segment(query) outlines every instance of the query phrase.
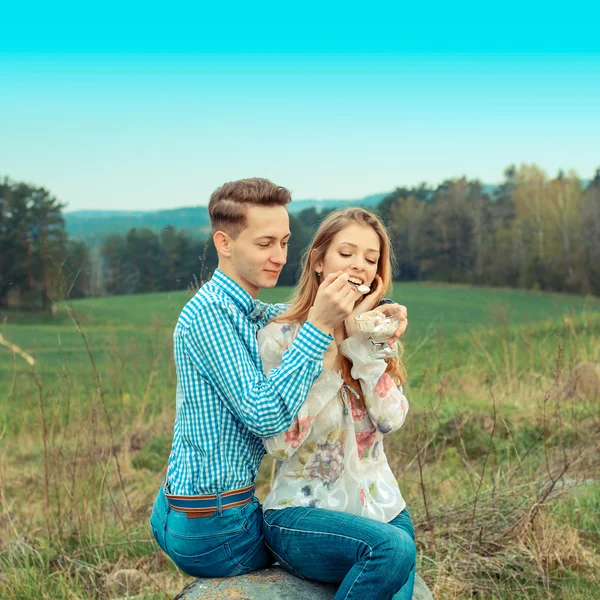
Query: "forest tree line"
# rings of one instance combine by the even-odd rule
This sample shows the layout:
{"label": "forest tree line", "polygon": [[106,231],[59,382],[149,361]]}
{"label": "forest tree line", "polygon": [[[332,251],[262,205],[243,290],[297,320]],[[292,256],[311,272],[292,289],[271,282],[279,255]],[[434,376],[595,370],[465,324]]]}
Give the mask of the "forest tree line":
{"label": "forest tree line", "polygon": [[[575,172],[561,173],[551,179],[535,164],[506,168],[503,181],[490,195],[479,181],[460,178],[449,180],[437,186],[400,187],[383,199],[376,210],[388,226],[395,251],[394,279],[398,281],[433,281],[515,287],[600,295],[600,168],[585,188]],[[217,257],[211,239],[199,239],[169,226],[157,234],[149,229],[132,229],[125,235],[109,235],[98,249],[89,248],[83,241],[68,239],[62,212],[63,206],[47,189],[5,179],[0,182],[0,307],[11,305],[50,311],[52,301],[93,295],[143,293],[184,289],[205,281],[216,267]],[[289,217],[292,235],[288,252],[288,262],[278,282],[282,285],[294,285],[303,252],[317,227],[329,211],[310,208]]]}

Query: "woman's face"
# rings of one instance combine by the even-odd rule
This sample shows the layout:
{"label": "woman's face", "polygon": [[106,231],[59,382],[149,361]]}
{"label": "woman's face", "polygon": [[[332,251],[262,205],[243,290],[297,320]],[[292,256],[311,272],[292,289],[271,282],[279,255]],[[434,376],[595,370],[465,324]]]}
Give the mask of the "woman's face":
{"label": "woman's face", "polygon": [[335,235],[322,261],[315,264],[316,270],[322,271],[321,282],[331,273],[341,271],[349,275],[349,281],[356,285],[366,284],[370,286],[374,280],[377,273],[377,268],[381,250],[379,237],[371,226],[352,223]]}

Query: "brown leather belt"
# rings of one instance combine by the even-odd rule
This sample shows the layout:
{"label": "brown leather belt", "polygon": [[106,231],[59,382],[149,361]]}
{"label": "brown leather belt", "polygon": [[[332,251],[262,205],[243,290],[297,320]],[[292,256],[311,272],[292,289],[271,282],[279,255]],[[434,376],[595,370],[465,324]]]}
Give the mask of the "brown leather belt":
{"label": "brown leather belt", "polygon": [[[214,516],[218,511],[218,501],[217,494],[204,495],[200,496],[181,496],[165,493],[165,495],[171,509],[184,513],[189,518],[200,518]],[[254,495],[255,485],[252,484],[247,487],[220,493],[221,503],[221,510],[242,506],[250,502]]]}

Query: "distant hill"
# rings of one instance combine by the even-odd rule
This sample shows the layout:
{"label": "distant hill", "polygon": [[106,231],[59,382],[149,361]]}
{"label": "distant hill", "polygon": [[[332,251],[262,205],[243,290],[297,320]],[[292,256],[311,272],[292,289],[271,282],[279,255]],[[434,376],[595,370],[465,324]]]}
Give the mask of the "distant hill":
{"label": "distant hill", "polygon": [[[156,211],[116,211],[88,210],[68,212],[64,213],[67,232],[72,239],[83,239],[90,245],[96,245],[102,242],[109,234],[125,234],[132,228],[148,228],[157,233],[169,225],[188,232],[194,236],[204,236],[209,230],[209,220],[207,206],[198,206]],[[319,209],[340,208],[355,205],[370,207],[376,206],[387,194],[380,193],[353,200],[293,200],[289,207],[290,213],[296,214],[308,208],[315,207]]]}
{"label": "distant hill", "polygon": [[209,229],[209,220],[206,206],[199,206],[149,212],[139,211],[77,211],[64,213],[67,232],[72,239],[84,239],[89,245],[95,245],[102,242],[108,235],[117,234],[126,234],[131,228],[148,228],[157,233],[169,225],[179,230],[186,230],[193,236],[205,234]]}
{"label": "distant hill", "polygon": [[[209,219],[206,205],[155,211],[141,211],[89,210],[64,212],[67,231],[71,238],[85,240],[91,247],[102,243],[106,236],[113,234],[125,234],[132,228],[148,228],[158,233],[167,226],[171,225],[179,230],[187,231],[192,236],[205,236],[209,231]],[[392,192],[369,195],[359,199],[329,199],[319,200],[315,199],[293,200],[289,207],[289,212],[294,215],[308,208],[327,209],[336,209],[354,205],[369,207],[377,206],[385,196]],[[497,186],[493,184],[482,184],[482,189],[493,200]],[[590,184],[590,180],[582,179],[583,188]]]}
{"label": "distant hill", "polygon": [[386,195],[390,194],[389,193],[381,193],[367,196],[361,199],[351,200],[337,200],[333,199],[319,200],[314,199],[308,200],[293,200],[289,207],[290,214],[296,214],[308,208],[328,209],[332,208],[336,209],[354,205],[358,206],[369,207],[377,206]]}
{"label": "distant hill", "polygon": [[[91,247],[100,244],[109,234],[126,234],[131,228],[148,228],[157,233],[169,225],[195,236],[204,237],[210,229],[207,206],[197,206],[155,211],[118,211],[88,210],[68,212],[63,213],[70,238],[85,240]],[[308,208],[327,209],[336,209],[352,206],[376,207],[390,192],[370,195],[359,199],[329,199],[319,200],[315,199],[293,200],[289,206],[289,212],[294,215]],[[482,184],[482,189],[492,200],[497,186],[493,184]],[[589,180],[581,180],[584,187],[589,184]]]}

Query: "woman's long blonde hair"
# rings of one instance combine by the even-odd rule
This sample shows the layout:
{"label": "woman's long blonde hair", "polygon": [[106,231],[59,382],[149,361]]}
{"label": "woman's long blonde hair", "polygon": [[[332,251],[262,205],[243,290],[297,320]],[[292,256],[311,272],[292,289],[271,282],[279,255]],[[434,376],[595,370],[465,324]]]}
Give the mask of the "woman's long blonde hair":
{"label": "woman's long blonde hair", "polygon": [[[376,293],[382,297],[392,289],[392,263],[393,259],[391,242],[385,226],[376,215],[362,208],[355,207],[331,212],[320,225],[302,259],[302,270],[300,278],[287,310],[274,321],[290,323],[304,323],[313,304],[321,281],[316,272],[316,264],[323,261],[333,239],[340,231],[353,224],[372,227],[380,241],[380,254],[377,266],[377,274],[382,278],[382,284]],[[399,386],[406,380],[406,372],[399,358],[403,347],[399,344],[399,355],[388,360],[387,371]],[[360,386],[350,375],[352,365],[345,356],[340,355],[342,376],[346,384],[352,387],[362,397]]]}

